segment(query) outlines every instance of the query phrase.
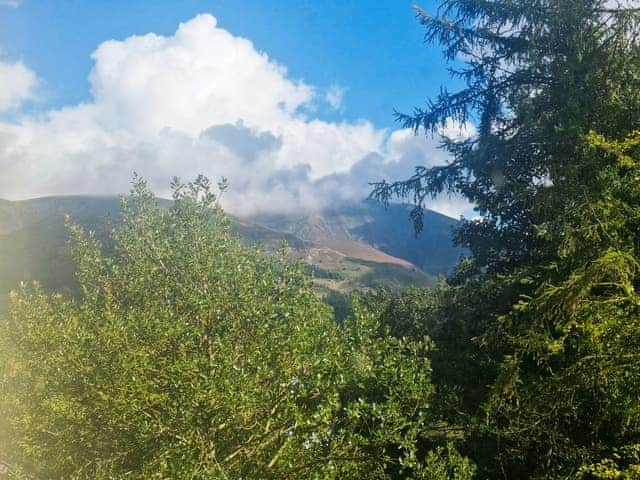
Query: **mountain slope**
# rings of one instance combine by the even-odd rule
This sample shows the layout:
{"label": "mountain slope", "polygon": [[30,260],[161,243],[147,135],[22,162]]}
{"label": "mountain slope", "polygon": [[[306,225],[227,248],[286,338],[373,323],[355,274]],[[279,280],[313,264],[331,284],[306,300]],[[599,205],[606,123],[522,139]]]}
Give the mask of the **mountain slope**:
{"label": "mountain slope", "polygon": [[100,237],[105,237],[109,222],[117,223],[120,219],[120,206],[117,198],[107,197],[71,196],[67,197],[46,197],[18,202],[0,201],[0,312],[6,304],[6,294],[17,286],[20,281],[39,281],[45,289],[71,294],[78,290],[74,273],[75,267],[67,248],[68,233],[65,224],[65,217],[68,213],[75,222],[95,231]]}
{"label": "mountain slope", "polygon": [[306,241],[321,243],[337,240],[347,240],[363,242],[389,255],[406,260],[428,273],[435,275],[451,271],[465,250],[454,247],[451,239],[452,229],[458,222],[451,218],[428,210],[424,211],[424,230],[417,237],[409,220],[410,205],[391,204],[387,207],[371,200],[321,212],[283,215],[279,214],[261,215],[248,218],[254,223],[268,227],[274,230],[290,233]]}
{"label": "mountain slope", "polygon": [[[232,218],[234,231],[249,243],[262,245],[266,250],[276,250],[284,241],[289,245],[291,257],[305,262],[309,273],[320,290],[352,291],[382,285],[403,286],[411,284],[430,286],[435,284],[435,274],[446,271],[450,266],[438,260],[444,266],[438,271],[439,264],[426,255],[431,268],[428,273],[415,266],[408,258],[393,253],[407,250],[406,246],[393,246],[395,240],[412,234],[406,218],[396,216],[393,233],[375,227],[376,222],[392,222],[380,213],[386,211],[370,203],[337,212],[326,212],[293,218],[272,216],[249,219]],[[119,199],[115,197],[70,196],[66,197],[47,197],[17,202],[0,200],[0,310],[6,307],[6,295],[22,281],[38,281],[47,289],[69,294],[78,292],[72,263],[66,244],[68,238],[64,216],[69,215],[73,222],[95,231],[99,237],[106,238],[111,224],[116,224],[121,220]],[[450,243],[448,231],[441,234]],[[384,249],[377,248],[377,244],[384,245]]]}

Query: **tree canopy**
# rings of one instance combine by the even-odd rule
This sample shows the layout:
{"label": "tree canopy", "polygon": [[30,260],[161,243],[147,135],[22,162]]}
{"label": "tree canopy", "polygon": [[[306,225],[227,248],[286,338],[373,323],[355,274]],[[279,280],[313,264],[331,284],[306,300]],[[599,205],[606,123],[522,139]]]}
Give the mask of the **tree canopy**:
{"label": "tree canopy", "polygon": [[0,322],[0,460],[11,478],[341,478],[390,478],[469,479],[474,467],[452,448],[432,440],[430,365],[427,356],[432,347],[430,340],[400,339],[381,334],[378,316],[358,306],[340,327],[328,307],[319,300],[299,265],[243,245],[229,230],[229,221],[218,207],[209,181],[201,176],[188,186],[175,181],[173,204],[161,208],[143,181],[137,180],[131,195],[123,199],[123,224],[113,230],[109,256],[93,234],[71,225],[72,245],[83,297],[78,301],[43,292],[37,285],[26,286],[13,294],[10,314]]}
{"label": "tree canopy", "polygon": [[640,138],[640,11],[635,5],[597,0],[517,1],[445,0],[435,16],[418,10],[428,41],[442,43],[446,57],[453,61],[451,73],[466,85],[458,92],[443,91],[425,107],[397,117],[405,127],[431,134],[449,122],[476,124],[476,133],[466,140],[442,138],[442,147],[452,155],[448,165],[417,169],[410,179],[375,184],[372,195],[385,202],[395,196],[412,200],[416,206],[412,217],[419,232],[425,200],[442,193],[460,194],[474,204],[479,218],[464,221],[456,233],[456,242],[469,248],[471,256],[460,264],[441,302],[440,316],[456,320],[444,325],[443,333],[457,328],[464,333],[444,356],[461,357],[468,366],[482,358],[490,359],[480,381],[472,376],[442,383],[476,399],[465,404],[467,442],[483,478],[626,478],[637,473],[640,412],[637,341],[640,335],[639,288]]}

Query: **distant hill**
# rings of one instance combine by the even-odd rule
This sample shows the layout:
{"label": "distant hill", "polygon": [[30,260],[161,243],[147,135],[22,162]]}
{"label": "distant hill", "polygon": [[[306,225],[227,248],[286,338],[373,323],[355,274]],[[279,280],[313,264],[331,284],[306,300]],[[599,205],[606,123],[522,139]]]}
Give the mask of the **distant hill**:
{"label": "distant hill", "polygon": [[0,201],[0,311],[5,308],[7,293],[18,285],[20,281],[39,281],[45,288],[67,294],[73,294],[77,291],[74,265],[66,247],[68,235],[65,225],[65,215],[70,214],[75,222],[95,231],[105,237],[108,217],[116,224],[120,219],[120,209],[118,199],[113,197],[98,197],[70,196],[41,198],[18,202]]}
{"label": "distant hill", "polygon": [[[413,285],[433,286],[437,275],[451,270],[461,252],[451,246],[451,228],[456,221],[432,212],[426,212],[424,233],[416,239],[408,218],[408,206],[392,205],[388,210],[372,201],[356,205],[319,213],[299,215],[264,215],[243,219],[232,217],[234,231],[249,243],[262,245],[266,250],[275,250],[285,241],[290,249],[291,257],[302,260],[319,290],[344,292],[384,285],[398,286]],[[16,202],[0,200],[0,311],[6,308],[7,294],[22,281],[37,280],[47,289],[73,295],[77,290],[73,264],[66,246],[68,236],[65,225],[65,216],[69,215],[74,222],[94,231],[101,237],[106,238],[109,226],[121,222],[119,198],[115,197],[68,196],[64,197],[46,197]]]}
{"label": "distant hill", "polygon": [[458,222],[454,219],[429,210],[424,211],[424,230],[417,237],[409,219],[410,205],[391,204],[387,207],[375,201],[369,200],[362,202],[320,212],[293,214],[274,214],[249,217],[250,222],[265,226],[277,231],[289,233],[307,241],[319,243],[338,240],[355,240],[371,246],[391,256],[406,260],[426,272],[433,275],[449,272],[456,264],[464,250],[453,246],[452,241],[452,229]]}

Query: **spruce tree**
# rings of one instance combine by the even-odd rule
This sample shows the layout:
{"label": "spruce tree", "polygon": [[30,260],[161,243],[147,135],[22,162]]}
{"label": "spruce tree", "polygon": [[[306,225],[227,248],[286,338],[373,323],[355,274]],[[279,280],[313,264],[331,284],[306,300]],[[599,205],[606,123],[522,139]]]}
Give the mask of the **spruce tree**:
{"label": "spruce tree", "polygon": [[[458,341],[468,363],[489,357],[485,375],[454,386],[465,391],[474,390],[476,397],[466,404],[468,444],[485,477],[520,478],[624,478],[604,475],[629,475],[639,462],[640,423],[638,339],[640,335],[639,295],[640,225],[640,153],[637,131],[640,127],[640,10],[634,2],[623,4],[600,0],[446,0],[434,16],[418,9],[419,17],[426,29],[426,41],[442,43],[446,57],[452,61],[451,73],[466,85],[458,92],[443,89],[438,97],[411,114],[397,114],[403,126],[433,134],[450,121],[475,123],[478,133],[465,141],[442,139],[442,147],[452,155],[449,164],[432,168],[418,167],[411,179],[374,184],[372,195],[385,202],[396,196],[414,201],[413,218],[419,232],[422,209],[429,198],[445,192],[462,195],[475,205],[480,219],[464,220],[454,237],[472,253],[454,274],[442,314],[466,324],[466,336]],[[451,356],[461,355],[452,347]]]}

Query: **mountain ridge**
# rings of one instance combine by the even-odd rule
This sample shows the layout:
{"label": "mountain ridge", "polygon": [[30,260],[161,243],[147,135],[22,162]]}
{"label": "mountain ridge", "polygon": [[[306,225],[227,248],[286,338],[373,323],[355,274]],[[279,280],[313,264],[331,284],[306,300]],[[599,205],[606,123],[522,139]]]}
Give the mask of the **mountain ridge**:
{"label": "mountain ridge", "polygon": [[[326,211],[285,215],[269,214],[242,218],[230,214],[233,231],[250,244],[258,244],[267,250],[276,250],[284,242],[289,246],[291,259],[303,260],[319,291],[335,290],[345,292],[365,289],[382,285],[401,286],[412,284],[427,286],[435,286],[437,274],[447,273],[459,256],[459,250],[451,246],[451,227],[457,221],[432,212],[427,212],[432,221],[430,234],[416,241],[408,217],[408,206],[386,208],[369,201]],[[64,219],[67,213],[74,222],[96,232],[99,237],[107,237],[109,228],[105,220],[117,225],[121,218],[119,197],[111,196],[70,195],[45,197],[16,201],[0,200],[0,296],[4,297],[22,281],[37,280],[47,289],[73,294],[76,290],[74,267],[67,249],[67,232]],[[423,247],[425,251],[421,253],[409,250]],[[443,250],[447,255],[439,254],[437,248]]]}
{"label": "mountain ridge", "polygon": [[249,220],[259,225],[266,226],[275,230],[293,234],[304,240],[318,241],[337,240],[354,240],[366,243],[389,255],[406,260],[433,275],[450,272],[465,251],[454,246],[452,242],[452,230],[459,222],[452,218],[430,210],[424,210],[424,228],[420,235],[416,236],[409,216],[412,206],[404,204],[390,204],[386,206],[371,199],[358,203],[345,205],[328,209],[320,213],[316,212],[289,214],[262,214],[258,216],[248,216]]}

